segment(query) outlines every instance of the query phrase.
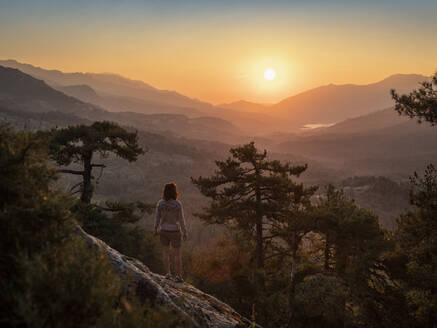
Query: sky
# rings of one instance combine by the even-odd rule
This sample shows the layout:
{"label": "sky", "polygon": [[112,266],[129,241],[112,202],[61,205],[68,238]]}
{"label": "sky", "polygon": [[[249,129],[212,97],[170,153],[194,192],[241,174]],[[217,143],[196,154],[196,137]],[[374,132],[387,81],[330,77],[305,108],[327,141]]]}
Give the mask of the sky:
{"label": "sky", "polygon": [[[11,59],[45,68],[61,70],[67,72],[110,72],[143,81],[157,88],[177,91],[188,96],[217,104],[241,99],[265,103],[272,103],[308,89],[327,84],[366,84],[378,81],[397,73],[413,73],[431,75],[437,70],[437,0],[332,1],[328,0],[248,1],[168,0],[156,1],[136,0],[76,1],[20,0],[0,0],[0,59]],[[263,74],[268,67],[276,70],[276,78],[271,81],[264,79]]]}

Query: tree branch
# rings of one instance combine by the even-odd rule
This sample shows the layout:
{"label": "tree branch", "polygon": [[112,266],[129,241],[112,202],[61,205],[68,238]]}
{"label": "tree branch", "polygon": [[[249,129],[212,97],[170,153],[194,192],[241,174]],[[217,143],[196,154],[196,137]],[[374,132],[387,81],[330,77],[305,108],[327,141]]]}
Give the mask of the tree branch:
{"label": "tree branch", "polygon": [[58,170],[58,172],[62,173],[66,173],[78,175],[83,175],[84,173],[84,171],[79,171],[73,170],[61,169],[63,170]]}
{"label": "tree branch", "polygon": [[94,204],[94,206],[105,211],[114,212],[121,212],[127,209],[128,208],[114,208],[106,207]]}
{"label": "tree branch", "polygon": [[106,165],[102,164],[91,164],[92,167],[97,167],[106,168]]}

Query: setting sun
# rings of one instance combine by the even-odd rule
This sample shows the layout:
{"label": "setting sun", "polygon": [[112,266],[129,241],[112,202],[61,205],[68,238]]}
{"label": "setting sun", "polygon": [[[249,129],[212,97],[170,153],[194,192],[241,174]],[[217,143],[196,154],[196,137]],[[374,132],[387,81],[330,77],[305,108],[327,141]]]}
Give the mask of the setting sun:
{"label": "setting sun", "polygon": [[264,78],[271,81],[272,80],[274,80],[276,76],[276,72],[275,70],[271,68],[267,68],[264,72]]}

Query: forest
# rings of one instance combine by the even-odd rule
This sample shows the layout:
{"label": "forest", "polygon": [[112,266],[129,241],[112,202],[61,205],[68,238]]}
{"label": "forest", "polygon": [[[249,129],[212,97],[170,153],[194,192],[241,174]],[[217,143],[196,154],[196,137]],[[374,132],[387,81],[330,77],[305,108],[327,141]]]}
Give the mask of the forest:
{"label": "forest", "polygon": [[[183,246],[183,268],[186,282],[230,305],[254,324],[267,327],[437,327],[437,170],[431,162],[420,172],[412,172],[408,182],[398,183],[381,176],[356,176],[327,183],[315,183],[320,176],[329,177],[330,169],[313,167],[298,157],[290,159],[260,147],[256,140],[234,146],[212,141],[189,140],[133,128],[114,121],[85,119],[63,113],[50,112],[44,119],[44,128],[38,114],[5,110],[10,121],[0,127],[0,221],[3,233],[1,240],[0,323],[6,327],[188,327],[192,324],[163,306],[142,303],[136,296],[125,292],[110,263],[101,252],[88,246],[76,233],[78,226],[122,253],[138,259],[154,272],[163,273],[160,244],[152,234],[153,213],[164,181],[177,181],[188,216],[189,241]],[[420,89],[407,94],[392,93],[396,112],[437,129],[437,73],[431,82],[423,82]],[[34,122],[32,127],[18,128],[24,122]]]}

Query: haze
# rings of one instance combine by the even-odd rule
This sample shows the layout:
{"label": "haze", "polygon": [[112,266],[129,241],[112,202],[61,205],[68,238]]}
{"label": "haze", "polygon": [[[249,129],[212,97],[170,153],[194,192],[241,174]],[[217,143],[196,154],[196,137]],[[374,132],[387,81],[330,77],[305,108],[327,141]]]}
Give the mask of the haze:
{"label": "haze", "polygon": [[[436,68],[437,43],[433,41],[437,27],[437,2],[423,0],[414,2],[402,1],[338,1],[331,3],[324,1],[278,1],[272,2],[212,1],[77,1],[0,1],[0,58],[9,58],[47,68],[59,69],[65,72],[112,72],[134,79],[142,80],[160,89],[175,90],[187,96],[218,104],[242,99],[265,103],[273,103],[304,90],[330,83],[341,84],[345,83],[366,84],[378,81],[396,73],[414,73],[430,76]],[[275,80],[267,81],[262,74],[268,66],[274,68],[277,73]]]}

